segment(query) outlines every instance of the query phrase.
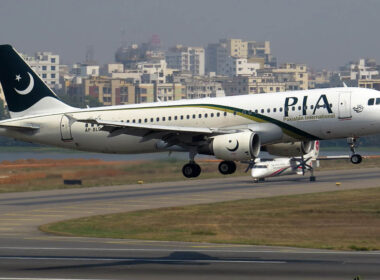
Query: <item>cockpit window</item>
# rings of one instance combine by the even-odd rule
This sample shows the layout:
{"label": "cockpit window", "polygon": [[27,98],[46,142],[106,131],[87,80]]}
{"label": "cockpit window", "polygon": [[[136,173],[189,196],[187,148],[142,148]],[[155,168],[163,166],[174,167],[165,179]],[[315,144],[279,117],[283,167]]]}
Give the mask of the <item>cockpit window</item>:
{"label": "cockpit window", "polygon": [[376,98],[376,105],[379,105],[380,103],[380,98]]}
{"label": "cockpit window", "polygon": [[374,105],[374,98],[372,98],[368,100],[368,105]]}

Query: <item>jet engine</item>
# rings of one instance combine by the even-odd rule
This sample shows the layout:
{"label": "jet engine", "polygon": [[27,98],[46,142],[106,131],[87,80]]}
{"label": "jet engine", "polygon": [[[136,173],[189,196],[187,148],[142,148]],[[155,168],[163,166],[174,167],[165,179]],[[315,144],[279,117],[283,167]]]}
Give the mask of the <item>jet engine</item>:
{"label": "jet engine", "polygon": [[238,161],[249,160],[257,157],[260,151],[260,142],[259,135],[253,132],[249,131],[235,133],[220,135],[216,136],[211,139],[211,143],[208,144],[207,147],[202,147],[198,153],[215,155],[217,158],[229,161]]}
{"label": "jet engine", "polygon": [[288,157],[301,156],[307,154],[312,151],[313,145],[313,141],[299,141],[301,142],[282,143],[274,144],[265,146],[263,150],[264,150],[271,154],[271,155]]}

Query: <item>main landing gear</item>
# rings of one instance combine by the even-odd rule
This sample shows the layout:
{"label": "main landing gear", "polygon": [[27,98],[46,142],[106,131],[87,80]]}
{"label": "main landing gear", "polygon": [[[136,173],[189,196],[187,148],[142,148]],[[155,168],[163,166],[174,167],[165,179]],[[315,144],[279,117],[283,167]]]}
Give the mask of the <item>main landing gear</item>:
{"label": "main landing gear", "polygon": [[235,162],[231,161],[223,161],[219,163],[218,169],[221,174],[226,175],[233,174],[236,170],[236,166]]}
{"label": "main landing gear", "polygon": [[[201,172],[201,168],[196,162],[195,164],[194,158],[196,154],[195,152],[190,152],[189,156],[190,160],[189,163],[185,164],[182,169],[182,172],[185,177],[190,178],[194,178],[199,176]],[[219,163],[218,169],[221,174],[226,175],[233,174],[236,170],[236,166],[235,162],[231,161],[223,161]]]}
{"label": "main landing gear", "polygon": [[189,162],[189,163],[184,165],[182,169],[183,175],[188,178],[192,178],[197,177],[200,175],[201,171],[201,167],[197,164],[194,162]]}
{"label": "main landing gear", "polygon": [[194,158],[196,154],[195,152],[190,152],[189,154],[190,162],[184,165],[182,169],[182,172],[185,177],[190,178],[194,178],[199,176],[201,172],[201,167],[197,164],[195,163]]}
{"label": "main landing gear", "polygon": [[362,157],[361,155],[356,153],[356,149],[358,146],[357,138],[352,137],[348,137],[350,138],[347,138],[347,142],[349,146],[352,153],[350,160],[353,164],[360,164],[362,161]]}

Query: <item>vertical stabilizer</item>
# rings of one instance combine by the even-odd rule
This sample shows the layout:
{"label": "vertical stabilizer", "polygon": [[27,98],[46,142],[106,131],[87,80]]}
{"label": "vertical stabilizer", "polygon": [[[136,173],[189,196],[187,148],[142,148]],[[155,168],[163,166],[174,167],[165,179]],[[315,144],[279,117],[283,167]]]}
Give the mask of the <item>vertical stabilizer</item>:
{"label": "vertical stabilizer", "polygon": [[55,94],[31,68],[17,52],[9,45],[0,45],[0,82],[2,86],[10,114],[12,118],[38,114],[60,112],[70,111],[72,108],[60,100]]}

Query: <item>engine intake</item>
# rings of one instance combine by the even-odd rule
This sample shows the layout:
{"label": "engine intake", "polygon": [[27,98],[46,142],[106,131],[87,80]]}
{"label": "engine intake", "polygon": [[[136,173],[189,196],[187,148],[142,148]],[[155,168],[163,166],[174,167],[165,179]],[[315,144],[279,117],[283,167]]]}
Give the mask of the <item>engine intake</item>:
{"label": "engine intake", "polygon": [[269,145],[265,146],[264,150],[271,154],[271,155],[288,157],[301,156],[310,153],[313,147],[313,141],[299,141],[301,142],[282,143]]}
{"label": "engine intake", "polygon": [[213,137],[211,144],[209,145],[210,149],[210,153],[216,156],[217,158],[225,160],[238,161],[249,160],[257,157],[260,151],[260,140],[259,135],[250,131],[243,132],[235,133],[220,135]]}

